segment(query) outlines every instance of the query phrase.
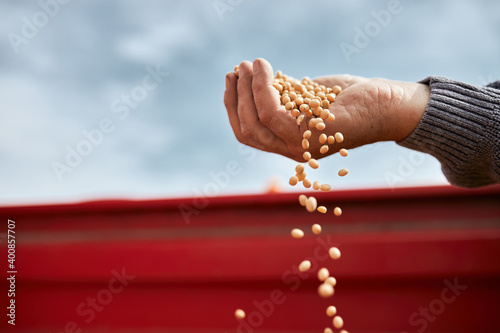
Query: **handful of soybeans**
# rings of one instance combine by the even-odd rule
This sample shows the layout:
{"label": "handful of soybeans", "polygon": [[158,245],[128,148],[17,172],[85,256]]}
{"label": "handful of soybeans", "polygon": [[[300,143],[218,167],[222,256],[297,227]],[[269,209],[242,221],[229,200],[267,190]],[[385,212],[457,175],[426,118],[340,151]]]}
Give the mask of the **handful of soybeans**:
{"label": "handful of soybeans", "polygon": [[[316,170],[319,166],[319,162],[313,158],[309,150],[314,131],[319,131],[318,140],[320,144],[319,154],[326,154],[335,143],[342,143],[344,139],[343,133],[337,132],[332,136],[322,132],[326,129],[326,122],[335,122],[335,115],[329,111],[330,104],[335,102],[336,97],[342,90],[340,86],[327,87],[313,81],[308,78],[304,78],[300,81],[282,74],[279,70],[275,76],[273,86],[278,93],[281,103],[290,114],[294,117],[299,128],[304,121],[306,129],[302,133],[301,145],[304,150],[303,157],[309,167]],[[331,185],[308,179],[305,170],[306,166],[300,162],[295,168],[295,175],[290,177],[289,184],[295,187],[300,181],[306,189],[320,190],[326,192],[331,190]],[[323,298],[330,298],[334,293],[334,288],[337,280],[331,276],[327,268],[320,268],[317,273],[318,279],[321,283],[318,289],[318,294]],[[319,206],[316,197],[300,194],[299,199],[300,205],[304,206],[308,212],[319,212],[325,214],[328,209],[324,206]],[[332,326],[340,330],[343,326],[343,319],[338,315],[335,307],[331,305],[326,310],[327,316],[332,317]],[[336,260],[341,256],[340,249],[333,247],[329,249],[330,258]],[[305,272],[311,269],[311,261],[305,260],[299,264],[299,271]],[[296,228],[291,231],[292,238],[303,238],[305,234],[301,229]],[[313,224],[311,229],[314,234],[319,235],[322,230],[321,225]],[[242,319],[246,316],[243,310],[238,309],[234,314],[238,319]],[[339,154],[343,157],[348,156],[348,150],[340,147]],[[333,211],[334,215],[339,216],[343,213],[340,207],[335,207]],[[348,174],[348,170],[344,168],[338,171],[338,175],[342,177]],[[324,333],[333,332],[331,328],[325,328]],[[238,65],[234,71],[238,76]],[[342,329],[339,333],[349,333]]]}

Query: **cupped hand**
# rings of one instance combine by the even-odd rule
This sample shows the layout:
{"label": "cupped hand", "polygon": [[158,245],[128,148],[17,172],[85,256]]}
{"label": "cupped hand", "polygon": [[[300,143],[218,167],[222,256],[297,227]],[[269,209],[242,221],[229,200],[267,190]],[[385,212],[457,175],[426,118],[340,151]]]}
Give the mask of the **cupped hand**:
{"label": "cupped hand", "polygon": [[[347,75],[335,75],[316,78],[315,81],[328,87],[340,86],[342,90],[328,109],[337,119],[333,122],[325,122],[326,128],[322,131],[311,129],[313,134],[309,141],[311,146],[308,150],[317,159],[334,153],[343,148],[353,148],[378,141],[401,140],[411,133],[418,123],[428,102],[428,87],[422,84],[392,81],[383,79],[371,79]],[[308,127],[308,122],[304,121],[298,126],[295,118],[281,105],[278,92],[273,86],[274,74],[271,66],[265,59],[257,59],[252,63],[245,61],[239,65],[239,77],[234,73],[227,73],[224,101],[228,114],[229,120],[236,138],[242,143],[264,151],[275,153],[303,162],[302,134]],[[344,135],[344,142],[334,143],[326,154],[319,154],[320,145],[318,138],[320,134],[334,135],[337,131]]]}

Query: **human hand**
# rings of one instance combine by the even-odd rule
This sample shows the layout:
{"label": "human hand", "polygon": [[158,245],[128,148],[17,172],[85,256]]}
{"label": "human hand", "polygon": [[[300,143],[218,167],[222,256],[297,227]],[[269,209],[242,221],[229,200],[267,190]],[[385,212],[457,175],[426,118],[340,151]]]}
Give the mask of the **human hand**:
{"label": "human hand", "polygon": [[[332,144],[327,154],[319,154],[320,144],[318,140],[320,131],[312,129],[313,137],[309,140],[311,144],[309,150],[316,159],[332,154],[343,148],[352,148],[379,141],[400,141],[412,132],[422,117],[429,99],[429,88],[423,84],[392,81],[384,79],[369,79],[347,75],[336,75],[313,79],[315,81],[328,87],[339,85],[342,89],[328,109],[336,116],[335,122],[326,122],[326,127],[322,132],[328,135],[340,132],[344,135],[344,142]],[[281,105],[278,92],[273,86],[274,74],[271,66],[265,59],[256,59],[253,64],[247,61],[242,62],[239,67],[239,77],[234,73],[226,74],[226,88],[224,100],[232,129],[238,141],[261,150],[276,153],[303,162],[302,134],[307,128],[307,120],[298,125],[295,118]]]}

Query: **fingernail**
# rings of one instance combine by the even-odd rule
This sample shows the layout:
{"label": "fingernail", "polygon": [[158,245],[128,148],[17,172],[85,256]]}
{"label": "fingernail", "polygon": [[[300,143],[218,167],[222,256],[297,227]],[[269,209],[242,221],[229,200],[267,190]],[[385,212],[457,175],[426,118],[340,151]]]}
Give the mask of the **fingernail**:
{"label": "fingernail", "polygon": [[261,69],[261,62],[257,60],[255,60],[253,64],[253,68],[254,72],[262,70]]}

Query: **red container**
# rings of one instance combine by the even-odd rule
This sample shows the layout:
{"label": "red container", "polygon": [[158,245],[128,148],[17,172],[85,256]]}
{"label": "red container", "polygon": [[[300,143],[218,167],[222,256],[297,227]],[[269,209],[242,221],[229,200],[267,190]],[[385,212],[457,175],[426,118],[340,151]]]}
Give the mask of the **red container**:
{"label": "red container", "polygon": [[[296,194],[281,194],[144,201],[105,201],[66,205],[11,207],[0,208],[5,233],[8,219],[15,221],[16,243],[15,328],[7,323],[8,283],[2,282],[2,332],[246,332],[321,332],[332,324],[324,309],[335,304],[348,332],[500,332],[500,322],[497,317],[500,307],[500,187],[465,190],[449,187],[418,188],[342,191],[314,194],[329,210],[326,214],[308,213],[299,205]],[[321,299],[316,292],[319,283],[315,274],[318,267],[327,267],[337,280],[334,297]],[[296,265],[308,258],[313,264],[312,273],[299,273]],[[326,250],[335,245],[343,252],[340,260],[329,259]],[[303,239],[291,239],[290,230],[295,227],[301,228],[307,233]],[[245,309],[247,318],[237,322],[233,312],[238,308]],[[321,224],[324,232],[317,237],[309,229],[313,223]],[[337,218],[332,212],[334,206],[341,206],[344,214]],[[2,241],[5,264],[7,259],[7,245]]]}

